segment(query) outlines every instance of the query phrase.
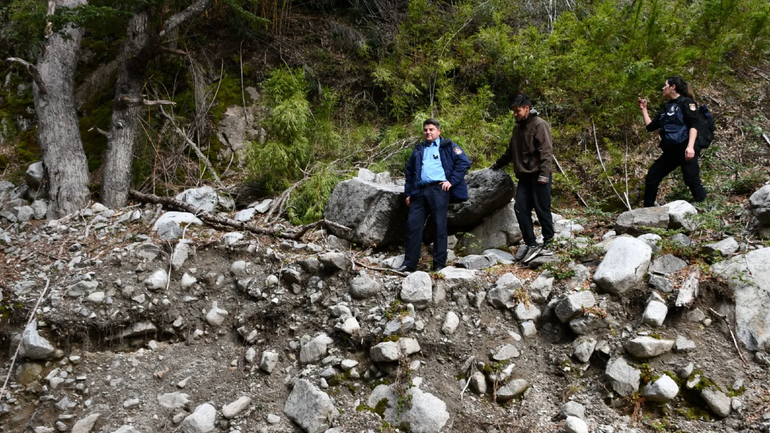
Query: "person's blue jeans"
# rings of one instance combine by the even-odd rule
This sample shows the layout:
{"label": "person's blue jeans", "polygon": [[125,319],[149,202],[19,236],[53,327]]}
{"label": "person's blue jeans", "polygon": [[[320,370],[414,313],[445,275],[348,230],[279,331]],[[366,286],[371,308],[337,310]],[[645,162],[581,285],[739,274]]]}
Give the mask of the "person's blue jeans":
{"label": "person's blue jeans", "polygon": [[446,266],[447,254],[447,216],[450,193],[442,190],[439,182],[420,187],[420,195],[411,197],[406,232],[406,243],[404,265],[411,269],[416,269],[419,261],[421,246],[426,219],[430,217],[430,222],[435,228],[433,243],[433,269],[440,269]]}

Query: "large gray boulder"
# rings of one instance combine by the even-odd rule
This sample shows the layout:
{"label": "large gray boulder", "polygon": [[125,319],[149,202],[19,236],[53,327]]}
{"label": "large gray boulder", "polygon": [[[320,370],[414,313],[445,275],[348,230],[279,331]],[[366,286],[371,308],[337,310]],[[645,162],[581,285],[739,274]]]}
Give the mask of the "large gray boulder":
{"label": "large gray boulder", "polygon": [[506,205],[483,219],[479,225],[471,230],[467,231],[465,235],[460,238],[455,249],[463,254],[479,254],[488,249],[504,247],[517,244],[522,239],[522,235],[514,209],[515,202],[511,201]]}
{"label": "large gray boulder", "polygon": [[215,429],[216,409],[210,403],[205,403],[197,406],[193,413],[187,416],[180,425],[180,430],[184,433],[206,433]]}
{"label": "large gray boulder", "polygon": [[[334,189],[325,208],[325,218],[351,230],[333,226],[328,229],[338,237],[364,245],[401,245],[404,241],[408,208],[405,203],[404,187],[376,177],[373,179],[363,170],[358,177],[341,182]],[[515,193],[515,187],[509,175],[501,170],[480,170],[466,175],[470,200],[449,206],[448,223],[450,231],[465,230],[473,227],[482,221],[482,219],[509,202]]]}
{"label": "large gray boulder", "polygon": [[404,240],[407,211],[403,186],[379,184],[359,178],[354,178],[339,183],[333,191],[326,206],[324,214],[326,219],[343,226],[352,229],[350,231],[330,225],[329,230],[338,237],[360,244],[382,246],[392,244],[402,244]]}
{"label": "large gray boulder", "polygon": [[284,412],[288,418],[303,429],[306,433],[322,433],[331,427],[331,421],[336,417],[338,413],[335,408],[330,397],[324,392],[317,388],[307,380],[303,379],[299,379],[295,383],[291,393],[286,402],[284,408]]}
{"label": "large gray boulder", "polygon": [[641,281],[646,273],[651,260],[652,250],[648,244],[641,240],[635,238],[619,237],[612,242],[606,255],[594,273],[594,281],[607,292],[621,295]]}
{"label": "large gray boulder", "polygon": [[[384,406],[383,419],[392,425],[403,427],[408,431],[414,433],[441,433],[449,418],[449,414],[443,401],[434,395],[422,391],[418,388],[414,387],[408,389],[403,397],[391,386],[385,385],[378,385],[372,392],[366,403],[371,407]],[[403,400],[408,400],[409,404],[403,405]]]}
{"label": "large gray boulder", "polygon": [[645,387],[643,391],[643,395],[646,400],[656,402],[667,402],[675,398],[679,392],[679,387],[675,381],[670,376],[663,374],[656,380]]}
{"label": "large gray boulder", "polygon": [[660,339],[648,336],[639,336],[626,342],[625,349],[634,357],[642,359],[655,357],[668,352],[673,348],[675,341],[672,340]]}
{"label": "large gray boulder", "polygon": [[669,223],[668,228],[674,229],[683,228],[689,231],[693,230],[696,226],[696,224],[692,218],[693,215],[697,215],[697,209],[690,203],[684,200],[678,200],[662,206],[668,209],[669,217]]}
{"label": "large gray boulder", "polygon": [[750,196],[749,203],[750,208],[759,221],[762,226],[770,226],[770,185],[765,185]]}
{"label": "large gray boulder", "polygon": [[469,195],[469,199],[462,203],[451,205],[448,217],[449,228],[458,229],[473,227],[494,211],[508,204],[515,195],[516,188],[509,174],[503,170],[482,169],[466,174]]}
{"label": "large gray boulder", "polygon": [[647,228],[660,228],[665,229],[669,227],[669,209],[665,207],[650,207],[646,208],[641,208],[630,211],[623,212],[617,219],[615,229],[618,234],[628,233],[636,236],[648,232]]}
{"label": "large gray boulder", "polygon": [[55,350],[49,341],[39,335],[37,328],[37,321],[33,320],[25,329],[20,342],[19,355],[21,358],[40,360],[46,359],[53,355]]}
{"label": "large gray boulder", "polygon": [[605,372],[615,392],[622,396],[628,397],[638,391],[641,377],[641,372],[637,369],[629,365],[626,359],[621,356],[610,360],[607,364]]}
{"label": "large gray boulder", "polygon": [[210,213],[214,212],[218,203],[218,197],[216,192],[210,185],[198,188],[186,190],[176,196],[176,199],[194,206],[202,211]]}
{"label": "large gray boulder", "polygon": [[25,181],[30,189],[38,189],[43,182],[45,178],[45,173],[43,163],[41,160],[30,165],[25,173]]}
{"label": "large gray boulder", "polygon": [[718,263],[712,266],[712,271],[726,280],[734,295],[735,305],[735,317],[736,337],[750,350],[759,350],[770,351],[770,248],[762,248]]}

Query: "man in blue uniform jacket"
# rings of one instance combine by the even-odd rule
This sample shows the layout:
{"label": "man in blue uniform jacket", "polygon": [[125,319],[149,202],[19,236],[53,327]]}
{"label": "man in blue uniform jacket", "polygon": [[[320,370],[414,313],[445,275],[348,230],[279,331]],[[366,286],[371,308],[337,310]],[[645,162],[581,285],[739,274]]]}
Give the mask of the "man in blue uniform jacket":
{"label": "man in blue uniform jacket", "polygon": [[405,189],[406,203],[409,208],[409,214],[407,223],[405,257],[403,264],[397,271],[404,272],[412,272],[416,270],[419,261],[421,242],[426,219],[430,216],[430,223],[435,229],[435,236],[433,240],[433,270],[438,271],[446,266],[447,252],[447,215],[449,202],[465,202],[468,198],[467,184],[464,179],[466,173],[471,166],[471,162],[460,146],[449,139],[441,136],[440,123],[434,119],[427,119],[423,124],[424,141],[416,144],[405,169]]}

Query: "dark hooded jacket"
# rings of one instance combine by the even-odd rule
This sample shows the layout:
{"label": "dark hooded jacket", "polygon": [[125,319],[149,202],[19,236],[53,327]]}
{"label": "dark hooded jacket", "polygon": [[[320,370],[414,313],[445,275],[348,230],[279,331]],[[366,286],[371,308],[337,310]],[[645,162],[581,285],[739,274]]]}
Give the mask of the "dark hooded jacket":
{"label": "dark hooded jacket", "polygon": [[514,174],[519,178],[530,175],[536,175],[548,178],[552,171],[553,141],[549,125],[535,113],[531,112],[528,117],[516,123],[507,150],[494,164],[493,168],[501,168],[513,161]]}

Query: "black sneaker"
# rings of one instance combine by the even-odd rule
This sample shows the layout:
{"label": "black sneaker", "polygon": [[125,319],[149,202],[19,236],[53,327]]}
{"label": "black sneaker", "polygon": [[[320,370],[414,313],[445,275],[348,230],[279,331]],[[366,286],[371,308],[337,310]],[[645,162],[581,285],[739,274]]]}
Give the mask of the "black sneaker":
{"label": "black sneaker", "polygon": [[411,268],[405,265],[402,265],[396,269],[397,272],[406,273],[411,273],[416,271],[416,269]]}
{"label": "black sneaker", "polygon": [[527,254],[530,249],[535,247],[530,247],[526,244],[519,247],[514,257],[514,261],[521,262]]}
{"label": "black sneaker", "polygon": [[530,248],[523,260],[523,263],[528,263],[538,256],[551,256],[555,254],[547,245],[538,245],[538,246]]}

